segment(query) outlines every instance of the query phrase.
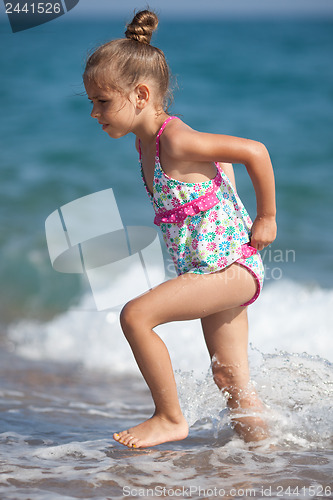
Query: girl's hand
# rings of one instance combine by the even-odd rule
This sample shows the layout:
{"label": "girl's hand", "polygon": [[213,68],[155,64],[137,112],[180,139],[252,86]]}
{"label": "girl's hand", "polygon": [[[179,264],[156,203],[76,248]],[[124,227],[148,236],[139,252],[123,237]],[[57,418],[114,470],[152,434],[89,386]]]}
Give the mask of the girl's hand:
{"label": "girl's hand", "polygon": [[274,216],[257,216],[254,222],[252,227],[251,234],[250,245],[260,251],[274,241],[276,237],[277,229],[276,221]]}

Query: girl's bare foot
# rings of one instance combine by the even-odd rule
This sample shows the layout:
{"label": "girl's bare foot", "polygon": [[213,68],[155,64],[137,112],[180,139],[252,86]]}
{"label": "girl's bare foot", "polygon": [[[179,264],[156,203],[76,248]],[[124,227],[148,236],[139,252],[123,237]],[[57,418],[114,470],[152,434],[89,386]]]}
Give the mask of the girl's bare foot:
{"label": "girl's bare foot", "polygon": [[188,434],[188,425],[184,417],[182,415],[177,421],[173,420],[169,420],[166,418],[155,414],[153,417],[138,425],[129,429],[113,435],[113,438],[118,442],[126,446],[136,448],[149,447],[164,443],[165,442],[181,440],[186,438]]}
{"label": "girl's bare foot", "polygon": [[251,392],[248,396],[244,395],[239,401],[238,405],[233,404],[234,408],[230,408],[231,416],[231,420],[236,431],[244,440],[246,442],[257,442],[269,438],[269,431],[267,423],[265,422],[263,413],[265,409],[263,404],[255,392]]}
{"label": "girl's bare foot", "polygon": [[235,429],[238,434],[243,438],[245,442],[257,442],[268,438],[269,436],[268,426],[267,425],[260,416],[246,416],[238,415],[232,417],[232,421]]}

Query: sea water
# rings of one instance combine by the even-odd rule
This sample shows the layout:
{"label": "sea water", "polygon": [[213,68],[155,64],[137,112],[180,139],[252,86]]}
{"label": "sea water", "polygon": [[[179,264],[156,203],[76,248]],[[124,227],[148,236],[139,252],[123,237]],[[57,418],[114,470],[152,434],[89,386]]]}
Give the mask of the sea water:
{"label": "sea water", "polygon": [[[152,210],[141,183],[133,137],[112,141],[89,116],[90,106],[80,80],[87,51],[110,38],[122,36],[122,22],[95,22],[55,23],[13,35],[2,25],[1,75],[1,234],[0,238],[1,334],[0,499],[27,500],[90,498],[103,499],[132,498],[332,498],[333,297],[332,216],[333,151],[332,146],[333,67],[331,63],[333,32],[330,21],[229,21],[181,22],[164,21],[154,41],[165,51],[174,76],[175,102],[172,109],[195,129],[247,137],[264,142],[270,151],[277,180],[278,239],[262,252],[266,269],[266,281],[261,298],[249,308],[250,332],[249,356],[253,383],[266,405],[271,437],[259,445],[245,444],[233,433],[224,399],[212,381],[210,363],[198,320],[161,326],[156,330],[168,346],[174,367],[181,405],[191,427],[188,439],[143,450],[129,450],[112,441],[112,433],[131,426],[149,417],[153,410],[150,394],[142,380],[119,325],[119,307],[99,312],[92,305],[91,291],[82,275],[57,273],[50,264],[43,224],[51,212],[76,199],[112,187],[124,225],[152,226]],[[235,165],[238,192],[253,217],[255,210],[254,192],[243,165]],[[168,277],[172,274],[167,254],[163,254]]]}

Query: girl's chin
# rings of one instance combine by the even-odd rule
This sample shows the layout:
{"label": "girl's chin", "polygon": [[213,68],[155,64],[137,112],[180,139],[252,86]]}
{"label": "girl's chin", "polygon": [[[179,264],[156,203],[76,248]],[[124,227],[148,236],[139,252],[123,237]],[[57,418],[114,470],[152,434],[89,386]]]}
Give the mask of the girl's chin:
{"label": "girl's chin", "polygon": [[117,139],[122,137],[127,134],[125,134],[120,132],[116,132],[111,130],[110,131],[106,131],[109,136],[110,137],[114,139]]}

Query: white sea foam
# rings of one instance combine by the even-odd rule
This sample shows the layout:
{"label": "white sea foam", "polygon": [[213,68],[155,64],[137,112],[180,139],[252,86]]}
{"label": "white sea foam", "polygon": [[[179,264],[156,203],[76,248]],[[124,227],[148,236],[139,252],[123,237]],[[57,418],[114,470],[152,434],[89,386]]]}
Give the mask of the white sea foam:
{"label": "white sea foam", "polygon": [[260,299],[249,308],[250,330],[250,341],[263,352],[284,351],[299,353],[304,352],[333,361],[333,338],[332,334],[333,316],[333,290],[301,285],[287,280],[280,280],[266,286]]}
{"label": "white sea foam", "polygon": [[[268,417],[274,430],[272,438],[275,443],[285,443],[302,448],[327,446],[331,438],[331,431],[333,383],[332,367],[333,351],[333,340],[330,334],[333,317],[333,290],[310,288],[288,281],[271,283],[264,290],[261,298],[249,309],[251,345],[249,351],[252,378],[257,389],[269,409]],[[102,370],[115,375],[140,375],[131,352],[122,334],[118,319],[119,311],[99,312],[83,309],[86,302],[83,298],[80,310],[71,310],[46,323],[23,322],[10,326],[9,337],[19,355],[36,360],[50,359],[59,362],[78,362],[87,369]],[[225,402],[213,382],[210,371],[210,362],[204,342],[199,321],[173,323],[156,329],[168,346],[176,374],[177,384],[182,408],[190,425],[207,418],[215,423],[216,433],[228,423],[228,416],[225,407]],[[98,408],[99,413],[108,415],[109,409]],[[53,451],[62,453],[61,448]]]}
{"label": "white sea foam", "polygon": [[36,457],[47,460],[52,459],[58,460],[60,459],[65,460],[63,459],[74,457],[91,459],[103,459],[105,456],[105,454],[96,450],[97,449],[91,450],[84,443],[72,442],[67,444],[63,445],[54,446],[46,448],[42,448],[35,450],[34,455]]}
{"label": "white sea foam", "polygon": [[[42,323],[23,321],[9,326],[8,338],[14,345],[15,353],[31,359],[49,359],[62,362],[78,362],[91,369],[106,370],[116,373],[138,373],[129,348],[122,334],[119,322],[119,309],[106,312],[98,312],[90,309],[90,298],[83,297],[79,308],[70,310],[48,322]],[[284,280],[271,283],[265,288],[259,300],[249,308],[250,328],[250,341],[253,347],[264,353],[272,353],[282,351],[297,353],[305,352],[314,355],[333,361],[333,338],[331,334],[333,321],[333,290],[326,290],[319,288],[309,288],[293,282]],[[198,321],[176,322],[158,327],[157,331],[167,344],[175,369],[205,374],[209,365],[209,359],[204,342],[199,320]]]}

